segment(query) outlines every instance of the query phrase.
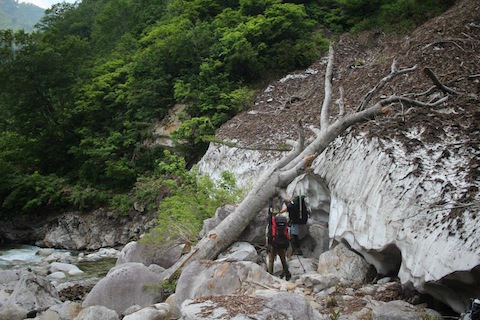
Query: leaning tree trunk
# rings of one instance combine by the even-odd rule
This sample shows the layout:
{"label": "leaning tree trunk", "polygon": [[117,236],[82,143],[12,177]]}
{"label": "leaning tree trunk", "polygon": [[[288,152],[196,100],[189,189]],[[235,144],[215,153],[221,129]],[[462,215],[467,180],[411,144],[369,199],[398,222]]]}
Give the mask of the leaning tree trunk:
{"label": "leaning tree trunk", "polygon": [[329,123],[330,114],[329,109],[332,99],[332,80],[334,50],[330,45],[328,62],[325,77],[325,96],[320,112],[320,130],[313,129],[316,135],[315,139],[305,147],[303,139],[302,128],[300,128],[300,138],[295,144],[291,152],[279,160],[270,168],[263,173],[237,208],[216,227],[207,234],[195,247],[168,270],[165,279],[169,279],[173,274],[191,261],[203,259],[213,259],[237,239],[253,218],[265,207],[269,198],[278,194],[280,189],[284,188],[298,176],[306,170],[317,156],[322,153],[329,144],[348,128],[354,124],[366,121],[376,116],[390,112],[389,106],[395,103],[400,102],[410,105],[422,107],[431,107],[439,105],[446,100],[447,96],[433,103],[426,103],[400,96],[389,96],[368,107],[373,97],[389,82],[399,75],[416,70],[416,66],[401,70],[397,70],[394,62],[391,67],[391,73],[385,77],[371,90],[365,95],[355,113],[344,116],[343,107],[334,123]]}

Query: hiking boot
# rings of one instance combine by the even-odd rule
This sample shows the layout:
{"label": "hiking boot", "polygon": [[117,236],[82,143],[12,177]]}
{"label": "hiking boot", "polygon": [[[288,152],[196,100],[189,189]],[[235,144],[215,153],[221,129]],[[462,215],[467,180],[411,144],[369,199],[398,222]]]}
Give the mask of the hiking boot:
{"label": "hiking boot", "polygon": [[285,276],[285,278],[288,282],[291,278],[291,273],[289,272],[287,272]]}

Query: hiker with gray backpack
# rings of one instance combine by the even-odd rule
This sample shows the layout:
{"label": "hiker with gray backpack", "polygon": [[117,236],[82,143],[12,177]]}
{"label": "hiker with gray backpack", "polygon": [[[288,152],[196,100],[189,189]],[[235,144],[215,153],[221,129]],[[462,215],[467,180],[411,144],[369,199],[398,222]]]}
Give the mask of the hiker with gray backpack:
{"label": "hiker with gray backpack", "polygon": [[288,212],[290,228],[290,233],[292,240],[292,244],[293,254],[300,255],[304,255],[300,247],[300,236],[306,225],[309,217],[310,216],[310,212],[306,205],[305,199],[304,195],[294,197],[293,199],[284,199],[284,203],[285,205],[281,212]]}

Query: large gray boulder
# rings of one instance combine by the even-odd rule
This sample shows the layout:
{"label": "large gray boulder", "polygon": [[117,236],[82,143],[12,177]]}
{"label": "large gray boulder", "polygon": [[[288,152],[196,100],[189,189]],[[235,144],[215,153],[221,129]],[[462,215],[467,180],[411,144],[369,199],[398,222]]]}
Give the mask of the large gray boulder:
{"label": "large gray boulder", "polygon": [[353,286],[360,285],[366,282],[370,269],[369,263],[361,256],[347,248],[344,244],[340,243],[330,250],[320,255],[317,271],[319,275],[335,275],[343,285]]}
{"label": "large gray boulder", "polygon": [[147,266],[154,264],[158,265],[164,268],[170,268],[181,256],[182,251],[181,242],[172,239],[171,241],[159,244],[157,244],[152,241],[146,242],[148,241],[136,242],[137,241],[130,242],[124,246],[120,253],[116,263],[117,266],[129,262],[140,262]]}
{"label": "large gray boulder", "polygon": [[75,318],[82,310],[80,303],[70,301],[66,301],[61,304],[52,306],[47,310],[40,315],[40,320],[52,320],[56,319],[61,320],[70,320]]}
{"label": "large gray boulder", "polygon": [[217,261],[247,261],[258,262],[259,257],[256,250],[254,246],[246,242],[235,242],[227,248],[224,252],[220,253],[218,257],[217,256]]}
{"label": "large gray boulder", "polygon": [[402,320],[433,319],[443,319],[440,313],[430,309],[421,309],[406,302],[398,300],[387,302],[381,302],[377,301],[373,302],[371,307],[373,319],[380,320]]}
{"label": "large gray boulder", "polygon": [[166,303],[159,303],[142,309],[125,316],[122,320],[165,320],[172,319],[169,308],[169,305]]}
{"label": "large gray boulder", "polygon": [[117,313],[113,310],[111,310],[103,306],[92,306],[82,310],[74,319],[75,320],[118,320],[120,319]]}
{"label": "large gray boulder", "polygon": [[0,308],[0,320],[22,320],[26,318],[28,313],[25,309],[18,306],[14,304],[8,304],[1,307]]}
{"label": "large gray boulder", "polygon": [[179,311],[182,303],[186,300],[209,296],[220,296],[234,294],[241,290],[247,291],[252,293],[261,288],[276,286],[280,288],[294,285],[271,275],[256,263],[246,261],[236,262],[194,261],[186,266],[177,282],[174,300],[174,305]]}
{"label": "large gray boulder", "polygon": [[112,268],[105,277],[98,282],[84,300],[82,307],[99,306],[103,306],[116,311],[118,314],[122,314],[126,309],[134,305],[138,305],[144,307],[154,304],[163,300],[162,280],[160,275],[151,271],[148,267],[140,263],[126,263]]}
{"label": "large gray boulder", "polygon": [[57,291],[49,281],[48,279],[30,272],[24,272],[16,283],[16,284],[12,293],[8,299],[6,305],[14,305],[19,307],[28,312],[34,310],[40,310],[45,309],[53,305],[60,304],[61,302]]}
{"label": "large gray boulder", "polygon": [[12,270],[0,270],[0,284],[6,284],[15,281],[19,280],[21,276],[22,271],[20,270],[10,269]]}
{"label": "large gray boulder", "polygon": [[260,320],[279,319],[291,319],[314,320],[319,319],[320,314],[313,309],[305,298],[299,295],[287,292],[278,292],[270,290],[266,290],[256,295],[234,295],[211,297],[207,297],[203,299],[187,300],[181,305],[182,319],[187,320],[223,320],[236,319],[241,320],[256,319]]}
{"label": "large gray boulder", "polygon": [[[247,242],[253,244],[265,244],[265,229],[267,225],[267,210],[263,210],[265,211],[258,213],[254,218],[241,234],[236,241],[242,241]],[[218,208],[213,217],[205,220],[203,224],[203,227],[200,233],[200,237],[204,237],[206,235],[235,210],[235,206],[231,205],[225,205],[225,206]]]}

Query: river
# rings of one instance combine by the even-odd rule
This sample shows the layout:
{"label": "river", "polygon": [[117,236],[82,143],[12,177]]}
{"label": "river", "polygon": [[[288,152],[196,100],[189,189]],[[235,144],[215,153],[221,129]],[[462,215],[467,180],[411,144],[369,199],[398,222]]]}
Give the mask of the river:
{"label": "river", "polygon": [[35,246],[29,245],[0,245],[0,268],[5,269],[9,269],[14,267],[17,265],[22,265],[37,264],[43,261],[42,257],[36,254],[39,252],[40,248]]}
{"label": "river", "polygon": [[116,264],[116,258],[105,258],[92,261],[78,261],[78,257],[81,252],[57,249],[45,249],[32,245],[16,244],[14,245],[0,245],[0,269],[15,269],[25,267],[31,267],[40,266],[45,264],[45,260],[49,255],[56,254],[70,256],[71,264],[73,264],[80,268],[85,273],[77,277],[86,278],[94,277],[101,278]]}

